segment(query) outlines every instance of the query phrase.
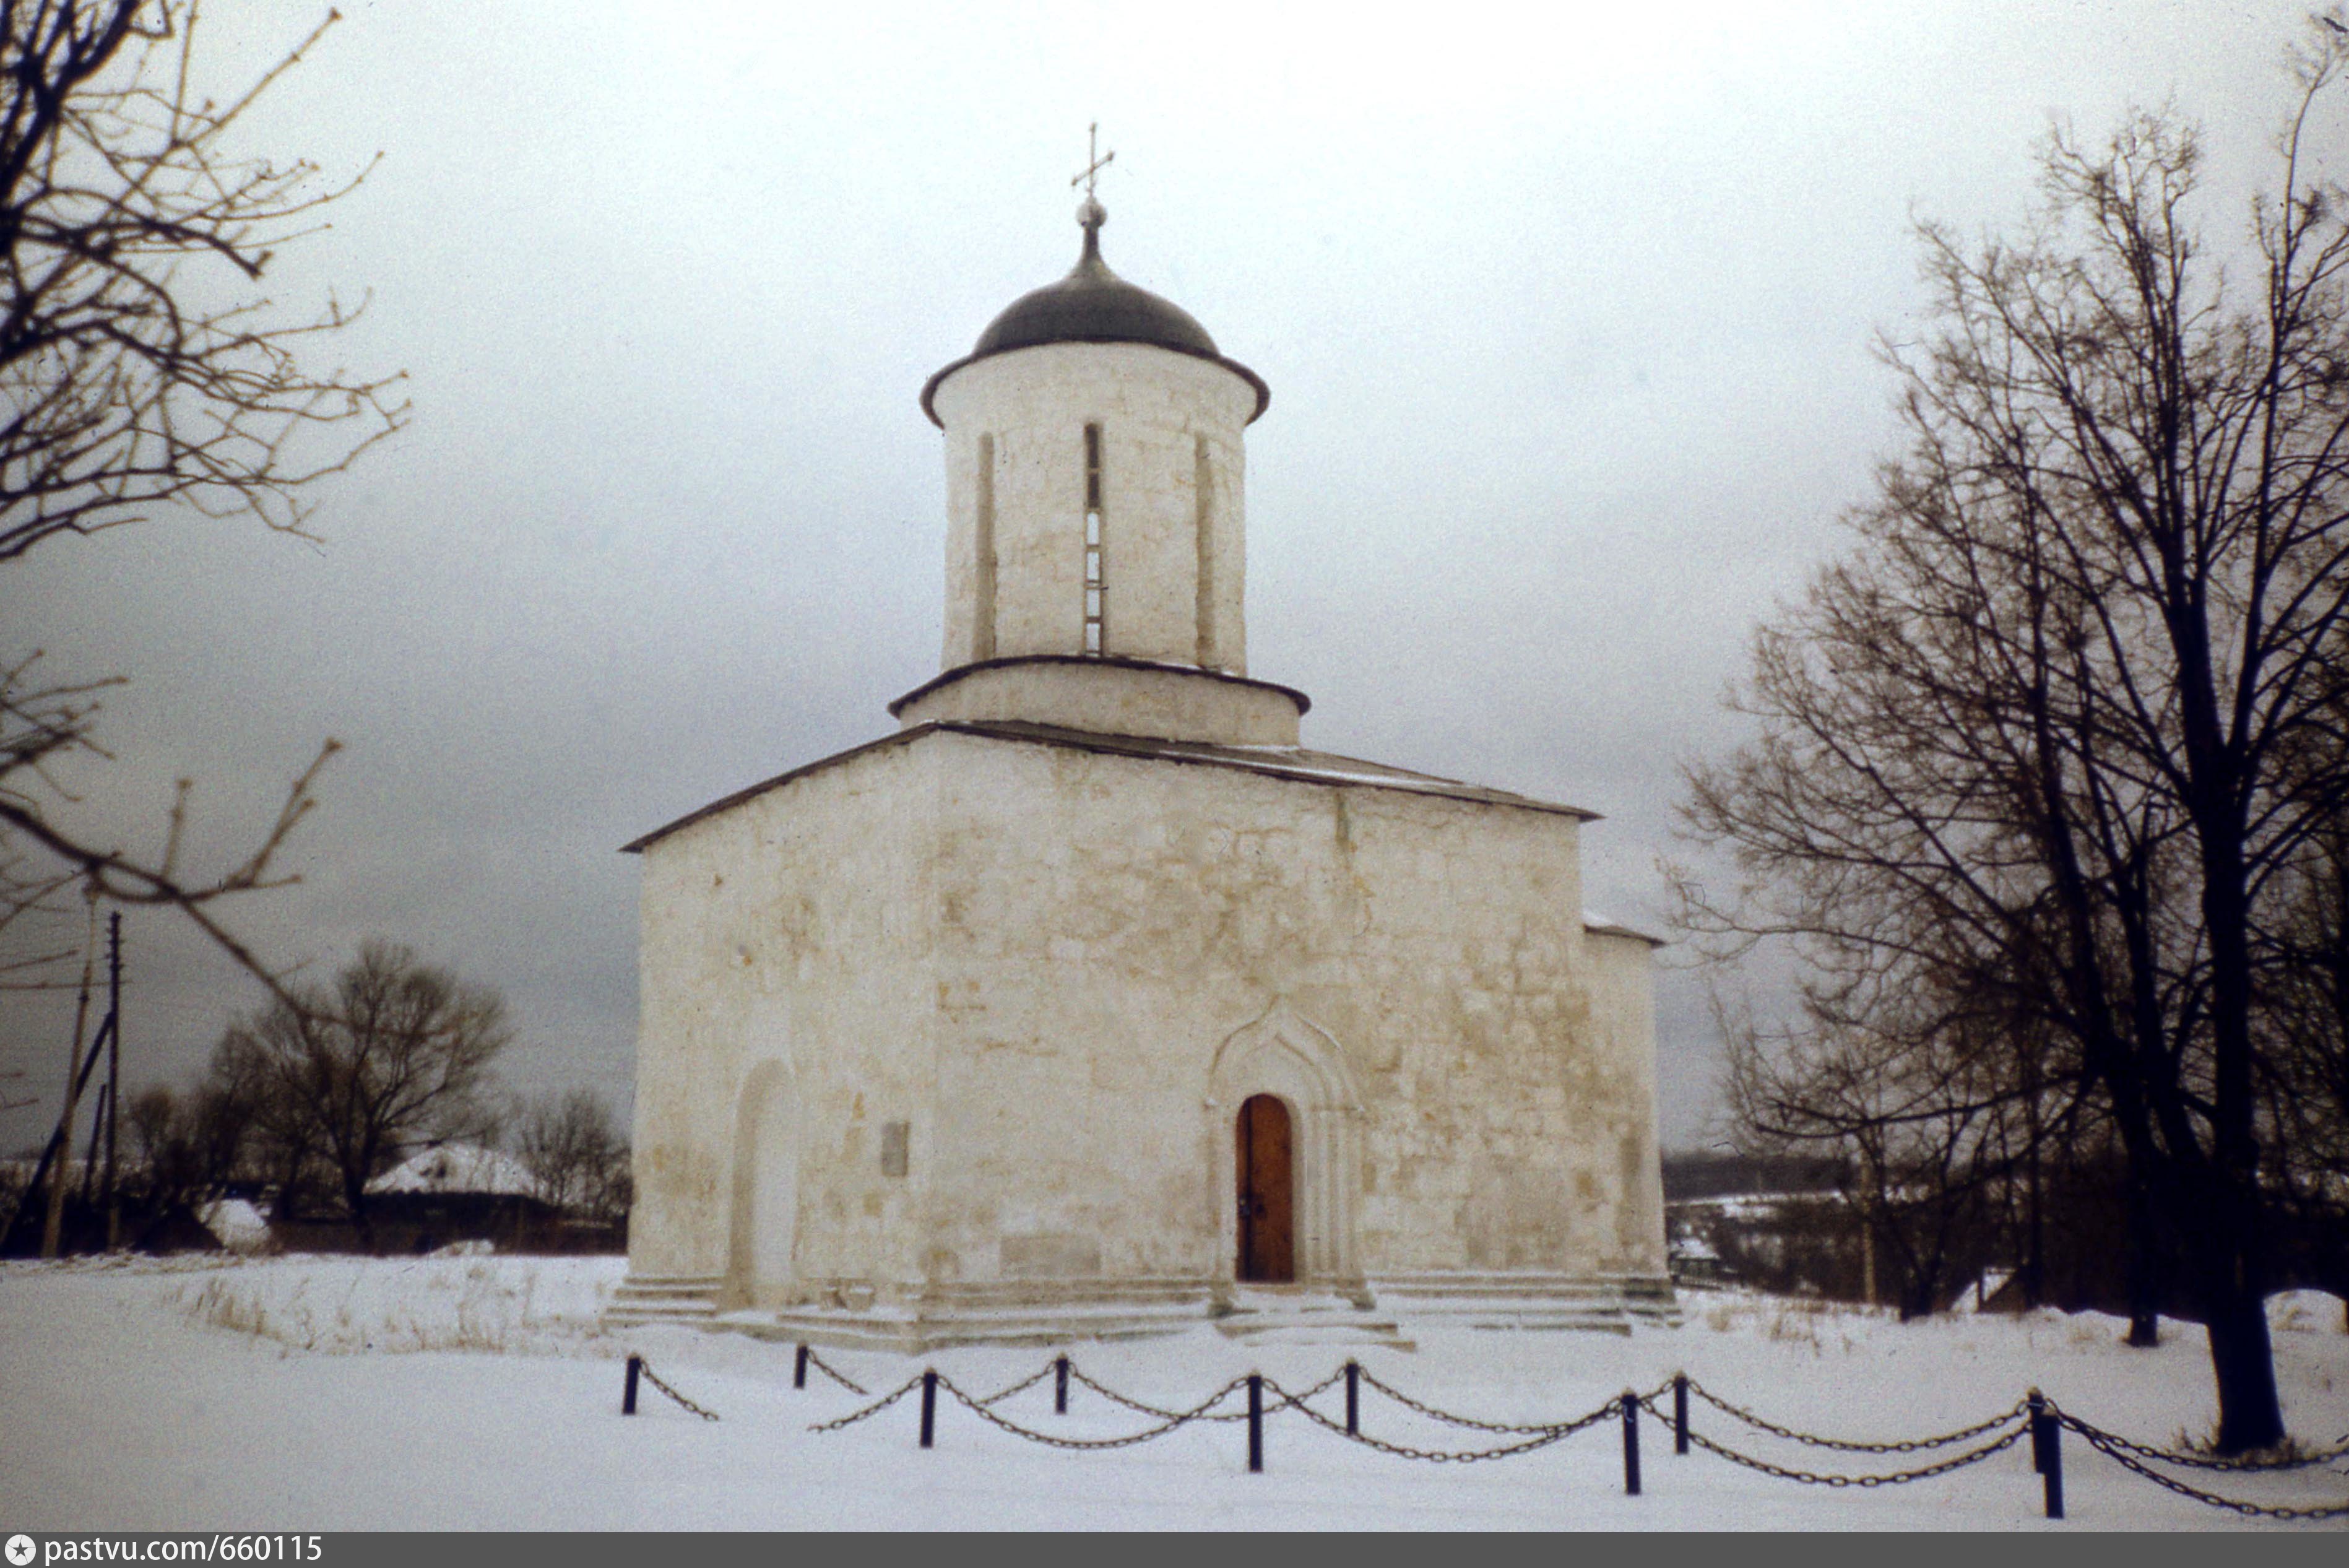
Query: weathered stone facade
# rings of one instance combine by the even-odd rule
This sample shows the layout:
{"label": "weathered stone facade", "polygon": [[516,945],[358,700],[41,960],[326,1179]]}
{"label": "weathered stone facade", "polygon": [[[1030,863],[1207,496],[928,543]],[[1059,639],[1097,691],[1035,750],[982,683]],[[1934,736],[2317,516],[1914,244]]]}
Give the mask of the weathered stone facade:
{"label": "weathered stone facade", "polygon": [[[1647,939],[1583,919],[1578,836],[1588,813],[1301,749],[1302,695],[1245,677],[1241,431],[1265,403],[1261,381],[1191,339],[1145,340],[1031,342],[950,366],[924,399],[945,429],[950,514],[946,673],[895,705],[900,732],[710,806],[645,839],[636,1210],[623,1311],[707,1314],[752,1332],[905,1345],[1137,1331],[1215,1313],[1237,1322],[1304,1300],[1337,1300],[1381,1328],[1433,1311],[1520,1324],[1606,1322],[1667,1304]],[[1267,1292],[1241,1281],[1239,1229],[1250,1197],[1234,1117],[1257,1095],[1282,1106],[1294,1283]],[[1131,289],[1101,267],[1088,254],[1066,288]]]}

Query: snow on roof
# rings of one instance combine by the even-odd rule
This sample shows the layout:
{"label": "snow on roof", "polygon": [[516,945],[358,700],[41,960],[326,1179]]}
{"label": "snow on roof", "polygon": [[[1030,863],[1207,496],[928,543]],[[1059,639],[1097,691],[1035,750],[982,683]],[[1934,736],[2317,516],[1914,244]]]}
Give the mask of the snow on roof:
{"label": "snow on roof", "polygon": [[1708,1210],[1731,1219],[1769,1219],[1781,1206],[1812,1204],[1840,1206],[1847,1201],[1845,1194],[1837,1190],[1823,1190],[1765,1192],[1720,1195],[1675,1200],[1669,1206],[1675,1210]]}
{"label": "snow on roof", "polygon": [[204,1205],[198,1212],[199,1220],[226,1250],[233,1251],[252,1251],[267,1245],[270,1234],[267,1221],[253,1203],[243,1199],[225,1198]]}
{"label": "snow on roof", "polygon": [[1655,947],[1667,945],[1665,939],[1627,925],[1617,922],[1596,911],[1586,909],[1583,916],[1585,931],[1595,934],[1627,938],[1642,941]]}
{"label": "snow on roof", "polygon": [[471,1145],[450,1145],[423,1150],[367,1184],[368,1194],[413,1193],[480,1193],[538,1197],[539,1184],[519,1159],[505,1153]]}

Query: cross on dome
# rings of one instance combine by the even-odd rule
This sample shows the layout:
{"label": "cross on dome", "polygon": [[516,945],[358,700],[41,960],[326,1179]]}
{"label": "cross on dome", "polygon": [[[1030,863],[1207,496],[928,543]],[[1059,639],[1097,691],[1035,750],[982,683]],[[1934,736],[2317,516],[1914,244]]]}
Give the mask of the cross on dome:
{"label": "cross on dome", "polygon": [[1079,210],[1079,223],[1090,232],[1096,231],[1106,220],[1106,212],[1096,200],[1095,190],[1098,173],[1115,159],[1114,150],[1105,154],[1099,152],[1097,141],[1098,122],[1092,122],[1088,129],[1088,165],[1070,182],[1072,188],[1081,182],[1085,190],[1085,198]]}

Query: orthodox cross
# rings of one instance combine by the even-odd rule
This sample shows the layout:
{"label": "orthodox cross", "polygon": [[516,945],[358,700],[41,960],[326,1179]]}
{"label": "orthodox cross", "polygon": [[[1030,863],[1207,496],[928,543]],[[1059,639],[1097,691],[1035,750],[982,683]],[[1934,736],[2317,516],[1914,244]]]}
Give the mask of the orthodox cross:
{"label": "orthodox cross", "polygon": [[1093,199],[1098,172],[1114,160],[1114,151],[1102,154],[1099,153],[1097,146],[1098,122],[1089,125],[1088,142],[1089,162],[1084,171],[1071,179],[1071,187],[1082,182],[1087,198]]}

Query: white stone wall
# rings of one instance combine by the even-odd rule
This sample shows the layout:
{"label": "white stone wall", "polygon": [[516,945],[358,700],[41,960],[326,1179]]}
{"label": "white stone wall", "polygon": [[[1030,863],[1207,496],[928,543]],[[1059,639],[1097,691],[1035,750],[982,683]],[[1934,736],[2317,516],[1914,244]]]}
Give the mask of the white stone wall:
{"label": "white stone wall", "polygon": [[[798,1099],[795,1282],[769,1279],[736,1297],[855,1301],[864,1284],[888,1298],[1227,1281],[1232,1273],[1230,1121],[1247,1093],[1280,1092],[1299,1114],[1299,1260],[1326,1283],[1442,1272],[1661,1276],[1663,1263],[1645,945],[1583,933],[1575,816],[933,731],[823,768],[654,843],[647,852],[636,1274],[744,1273],[741,1088],[760,1060],[787,1058]],[[908,1122],[906,1175],[882,1173],[883,1128]]]}
{"label": "white stone wall", "polygon": [[1662,1241],[1664,1228],[1652,1000],[1654,941],[1641,936],[1595,931],[1585,934],[1591,964],[1595,1017],[1607,1035],[1605,1049],[1635,1080],[1629,1096],[1649,1106],[1644,1117],[1626,1113],[1616,1124],[1614,1155],[1625,1199],[1618,1211],[1620,1250],[1635,1272],[1661,1273],[1665,1268]]}
{"label": "white stone wall", "polygon": [[928,968],[936,937],[930,828],[935,753],[887,747],[777,788],[657,840],[644,853],[635,1209],[629,1236],[633,1276],[742,1274],[737,1207],[743,1199],[742,1088],[765,1063],[787,1082],[798,1200],[791,1251],[803,1277],[911,1277],[919,1268],[921,1231],[915,1181],[881,1174],[883,1129],[892,1121],[916,1122],[930,1094],[936,1012]]}
{"label": "white stone wall", "polygon": [[[1245,379],[1208,360],[1147,345],[1062,343],[1033,347],[977,360],[938,384],[932,404],[945,429],[948,514],[944,669],[988,657],[1083,653],[1085,425],[1102,425],[1107,653],[1245,673],[1244,427],[1256,410],[1256,390]],[[992,494],[992,638],[985,636],[979,516],[982,492]],[[992,486],[983,486],[978,470],[983,437],[992,440]],[[1199,573],[1201,518],[1208,528],[1209,578],[1202,594]],[[1204,510],[1197,481],[1203,440],[1208,484]]]}

